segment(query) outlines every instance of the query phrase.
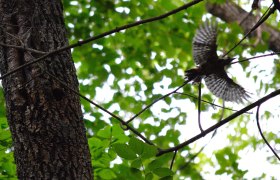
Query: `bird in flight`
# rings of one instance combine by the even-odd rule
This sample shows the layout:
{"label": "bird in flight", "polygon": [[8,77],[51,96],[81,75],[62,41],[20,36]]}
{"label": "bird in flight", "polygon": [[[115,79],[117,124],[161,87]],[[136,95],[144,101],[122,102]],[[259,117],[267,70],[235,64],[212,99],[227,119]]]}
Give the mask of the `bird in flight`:
{"label": "bird in flight", "polygon": [[217,37],[217,26],[207,22],[197,30],[192,42],[193,50],[193,58],[197,67],[193,69],[187,70],[185,72],[185,79],[189,81],[197,82],[199,83],[203,77],[205,82],[208,89],[216,96],[224,100],[225,101],[229,101],[239,103],[243,102],[249,98],[248,92],[244,88],[237,84],[230,78],[228,76],[225,70],[226,66],[230,65],[230,64],[234,58],[226,58],[222,59],[218,57],[217,52],[217,47],[216,43]]}

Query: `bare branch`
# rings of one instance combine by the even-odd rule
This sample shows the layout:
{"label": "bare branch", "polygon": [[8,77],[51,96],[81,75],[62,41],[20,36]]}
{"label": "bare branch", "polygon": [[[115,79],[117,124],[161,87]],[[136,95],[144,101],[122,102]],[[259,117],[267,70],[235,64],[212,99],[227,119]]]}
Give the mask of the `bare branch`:
{"label": "bare branch", "polygon": [[201,82],[199,82],[199,84],[198,89],[199,87],[198,95],[199,93],[198,98],[198,123],[200,131],[203,132],[203,129],[201,123],[201,116],[200,118],[201,112]]}
{"label": "bare branch", "polygon": [[161,149],[157,155],[158,156],[159,156],[169,152],[173,152],[174,151],[182,148],[190,144],[203,137],[207,134],[211,132],[229,122],[235,118],[248,111],[252,109],[270,99],[280,94],[280,89],[279,89],[262,98],[255,102],[247,106],[235,113],[231,115],[219,122],[209,128],[205,130],[201,133],[182,143],[174,147],[168,149],[162,150]]}
{"label": "bare branch", "polygon": [[151,141],[146,138],[140,133],[135,129],[119,117],[106,109],[103,107],[99,105],[83,95],[76,91],[72,88],[70,87],[65,83],[50,73],[49,72],[45,72],[55,80],[62,84],[63,86],[67,88],[72,92],[95,106],[108,114],[116,119],[123,125],[124,125],[135,134],[141,138],[144,141],[148,144],[153,145],[154,145]]}
{"label": "bare branch", "polygon": [[47,52],[45,52],[29,48],[22,46],[11,45],[2,43],[0,43],[1,46],[7,47],[14,48],[22,50],[31,52],[39,54],[47,54]]}
{"label": "bare branch", "polygon": [[[253,26],[256,19],[256,17],[252,14],[248,15],[248,12],[243,9],[239,6],[231,1],[226,1],[225,3],[221,4],[215,4],[207,3],[206,7],[208,12],[212,14],[212,15],[220,18],[224,21],[228,23],[236,22],[239,23],[243,20],[245,16],[249,16],[240,26],[244,31],[245,33],[249,31],[252,27]],[[264,22],[261,26],[263,32],[267,32],[270,35],[267,43],[269,47],[268,48],[273,51],[275,52],[279,52],[280,50],[280,32],[278,28],[275,28],[270,25]],[[254,33],[251,33],[252,36],[254,36]]]}
{"label": "bare branch", "polygon": [[175,159],[175,158],[177,154],[177,149],[174,153],[171,163],[170,168],[168,169],[172,170]]}
{"label": "bare branch", "polygon": [[[235,112],[239,110],[237,110],[233,109],[218,105],[219,104],[215,104],[211,102],[201,99],[201,102],[209,104],[213,106],[217,107],[228,110],[235,111]],[[177,92],[175,93],[178,94],[183,95],[191,97],[195,99],[198,99],[198,97],[185,93]],[[248,114],[254,114],[251,112],[245,112]],[[214,107],[212,108],[216,109]]]}
{"label": "bare branch", "polygon": [[261,24],[265,22],[265,20],[267,20],[270,15],[274,13],[276,9],[275,6],[273,8],[269,8],[263,15],[259,20],[245,35],[240,41],[225,54],[222,56],[225,57],[227,55],[239,45],[243,42],[242,41],[246,39],[250,34],[252,32],[258,28]]}
{"label": "bare branch", "polygon": [[46,58],[53,55],[57,54],[66,50],[74,48],[90,42],[107,36],[118,32],[122,30],[128,29],[139,25],[144,24],[162,19],[186,9],[204,0],[194,0],[176,9],[170,11],[166,13],[159,16],[154,17],[138,21],[126,25],[120,26],[122,27],[117,27],[114,29],[103,33],[99,35],[95,36],[92,37],[82,41],[78,41],[78,42],[68,46],[64,47],[61,48],[48,53],[43,56],[18,67],[11,71],[1,76],[0,79],[2,79],[9,75],[14,73],[26,67],[45,59]]}
{"label": "bare branch", "polygon": [[[201,146],[200,150],[196,153],[189,159],[187,163],[179,168],[181,170],[185,168],[199,155],[205,148],[215,136],[217,133],[218,128],[217,130],[216,128],[212,135],[210,140],[202,147]],[[222,108],[222,111],[220,117],[218,121],[219,122],[223,119],[224,113],[225,108]],[[223,101],[223,107],[225,107],[225,101]]]}
{"label": "bare branch", "polygon": [[272,52],[274,53],[265,54],[257,56],[256,56],[249,58],[244,59],[239,61],[235,61],[230,64],[240,63],[254,59],[260,58],[263,57],[271,56],[280,54],[280,52]]}
{"label": "bare branch", "polygon": [[148,105],[139,112],[133,116],[133,117],[126,121],[126,123],[129,123],[144,112],[145,111],[151,107],[153,105],[159,101],[171,95],[172,94],[176,93],[177,91],[183,87],[188,83],[191,81],[189,80],[187,81],[186,81],[180,86],[174,90],[169,93],[168,93],[152,102],[152,103]]}
{"label": "bare branch", "polygon": [[256,118],[257,126],[261,136],[266,144],[277,158],[280,162],[280,158],[269,143],[265,137],[261,129],[261,127],[259,121],[259,110],[261,105],[262,104],[258,105],[257,109]]}
{"label": "bare branch", "polygon": [[20,38],[6,31],[5,33],[18,41],[19,41],[22,46],[24,46],[24,44]]}

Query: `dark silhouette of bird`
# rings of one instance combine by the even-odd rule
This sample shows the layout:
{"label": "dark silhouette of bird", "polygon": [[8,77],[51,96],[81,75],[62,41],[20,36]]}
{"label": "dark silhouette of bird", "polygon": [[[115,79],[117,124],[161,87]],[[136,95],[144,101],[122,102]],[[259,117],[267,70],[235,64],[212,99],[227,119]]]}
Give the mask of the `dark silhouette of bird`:
{"label": "dark silhouette of bird", "polygon": [[185,72],[185,79],[191,81],[200,83],[201,79],[203,78],[205,82],[208,89],[216,96],[226,101],[236,102],[237,103],[244,102],[249,96],[247,92],[244,88],[237,84],[230,78],[228,76],[225,70],[226,66],[230,65],[230,64],[234,58],[219,58],[217,54],[217,47],[216,43],[217,37],[217,25],[211,24],[207,22],[199,28],[196,32],[195,36],[193,40],[193,57],[197,67],[193,69],[187,70]]}

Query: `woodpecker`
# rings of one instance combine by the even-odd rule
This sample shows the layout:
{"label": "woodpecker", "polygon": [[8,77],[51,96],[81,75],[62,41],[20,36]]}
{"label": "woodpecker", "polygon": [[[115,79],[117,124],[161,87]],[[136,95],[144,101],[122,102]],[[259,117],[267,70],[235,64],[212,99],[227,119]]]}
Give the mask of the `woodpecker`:
{"label": "woodpecker", "polygon": [[192,42],[193,50],[193,58],[197,67],[189,70],[185,70],[185,80],[196,82],[200,83],[202,78],[203,78],[208,89],[216,96],[226,101],[241,103],[249,97],[248,92],[244,88],[237,84],[230,78],[228,76],[225,70],[226,66],[230,65],[230,64],[234,58],[219,58],[217,54],[217,47],[216,43],[217,37],[217,25],[211,24],[207,22],[197,30]]}

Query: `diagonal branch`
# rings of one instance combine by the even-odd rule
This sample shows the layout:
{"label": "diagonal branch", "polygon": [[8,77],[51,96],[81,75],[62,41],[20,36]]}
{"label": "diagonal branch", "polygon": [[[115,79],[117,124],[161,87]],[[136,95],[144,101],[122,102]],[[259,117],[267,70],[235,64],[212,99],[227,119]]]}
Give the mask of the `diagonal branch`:
{"label": "diagonal branch", "polygon": [[151,107],[153,105],[159,101],[171,95],[172,94],[176,93],[177,91],[183,87],[192,80],[188,80],[186,81],[180,86],[174,90],[169,93],[166,94],[157,99],[150,104],[148,105],[139,112],[133,116],[133,117],[126,121],[126,123],[129,123],[144,112],[145,111]]}
{"label": "diagonal branch", "polygon": [[29,48],[22,46],[18,46],[14,45],[6,44],[0,42],[0,46],[14,48],[25,51],[27,51],[39,54],[48,54],[45,52],[34,49]]}
{"label": "diagonal branch", "polygon": [[11,71],[5,74],[0,77],[0,80],[24,68],[38,62],[43,60],[48,57],[62,52],[82,45],[90,42],[107,36],[121,31],[122,30],[128,29],[139,25],[144,24],[162,19],[186,9],[204,0],[194,0],[176,9],[170,11],[164,14],[154,17],[138,21],[125,25],[118,27],[117,27],[114,29],[103,33],[99,35],[95,36],[92,37],[82,41],[78,41],[78,42],[68,46],[64,47],[61,48],[48,53],[36,59],[18,67]]}
{"label": "diagonal branch", "polygon": [[[237,110],[229,108],[216,104],[213,103],[205,100],[203,99],[201,99],[201,102],[206,103],[212,105],[215,110],[214,106],[217,107],[228,110],[232,111],[236,111],[235,112],[239,110]],[[197,99],[199,98],[190,94],[180,92],[176,92],[176,94],[178,94],[191,97],[195,99]],[[246,112],[246,114],[252,114],[252,112]]]}
{"label": "diagonal branch", "polygon": [[158,156],[162,155],[166,153],[175,151],[184,147],[190,144],[203,137],[209,133],[220,127],[229,122],[235,118],[248,111],[260,105],[266,101],[280,94],[280,89],[279,89],[275,91],[262,98],[255,102],[247,106],[235,113],[231,115],[219,122],[209,128],[205,130],[201,133],[182,143],[174,147],[168,149],[162,150],[159,151],[157,155]]}
{"label": "diagonal branch", "polygon": [[49,72],[45,72],[55,80],[62,84],[63,86],[67,88],[72,92],[95,106],[105,112],[119,121],[119,122],[127,127],[127,129],[131,130],[132,132],[138,136],[144,141],[148,144],[153,145],[154,145],[151,141],[146,138],[140,133],[135,129],[119,117],[106,109],[103,107],[99,105],[83,95],[76,91],[72,88],[70,87],[65,83],[50,73]]}
{"label": "diagonal branch", "polygon": [[256,56],[249,58],[244,59],[239,61],[235,61],[230,64],[233,64],[245,62],[250,60],[259,58],[264,57],[276,55],[280,54],[280,52],[272,52],[274,53],[265,54],[257,56]]}

